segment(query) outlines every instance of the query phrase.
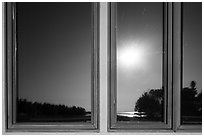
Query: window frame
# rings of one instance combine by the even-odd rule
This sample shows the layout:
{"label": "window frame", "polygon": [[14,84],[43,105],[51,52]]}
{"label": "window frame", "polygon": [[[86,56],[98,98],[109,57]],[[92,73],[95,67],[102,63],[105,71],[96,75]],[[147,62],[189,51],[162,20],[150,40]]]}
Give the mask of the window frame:
{"label": "window frame", "polygon": [[[171,53],[167,54],[167,50],[172,49],[171,48],[171,45],[166,40],[168,36],[167,33],[167,18],[166,18],[169,13],[167,10],[169,10],[167,3],[162,3],[163,9],[163,27],[162,25],[163,31],[163,38],[162,42],[164,46],[163,47],[163,62],[162,60],[163,66],[162,70],[163,72],[162,79],[162,84],[164,88],[164,95],[165,99],[164,104],[165,109],[164,113],[165,119],[164,117],[164,122],[143,122],[139,123],[133,122],[117,122],[117,118],[116,120],[117,114],[117,110],[116,106],[117,102],[117,74],[116,53],[116,49],[117,17],[117,3],[110,3],[109,8],[110,15],[109,19],[110,25],[109,34],[111,38],[109,44],[109,52],[108,50],[109,56],[109,82],[108,80],[109,86],[109,113],[109,131],[140,131],[153,131],[157,130],[161,131],[168,130],[171,128],[171,116],[167,116],[166,114],[171,112],[171,92],[168,87],[170,85],[171,81],[171,77],[167,75],[169,70],[167,69],[172,67],[171,66],[171,60],[170,59]],[[170,62],[168,65],[167,63],[167,59],[169,63]],[[167,109],[166,106],[170,106]],[[168,49],[167,48],[167,43],[168,45]]]}
{"label": "window frame", "polygon": [[4,78],[4,100],[5,106],[4,110],[5,120],[4,118],[5,126],[5,132],[34,132],[32,131],[39,132],[74,132],[78,131],[83,132],[98,132],[99,130],[99,90],[99,3],[92,3],[92,16],[91,14],[92,20],[92,37],[91,60],[91,112],[92,110],[91,118],[91,122],[89,123],[59,122],[48,122],[40,123],[42,122],[37,123],[33,122],[25,123],[16,123],[16,102],[18,81],[17,80],[18,75],[17,74],[17,67],[18,63],[17,54],[16,20],[16,3],[12,2],[8,2],[3,4],[3,10],[4,14],[3,18],[4,20],[3,24],[4,30],[4,73],[5,71]]}
{"label": "window frame", "polygon": [[[115,93],[111,91],[114,87],[114,67],[114,52],[112,46],[114,44],[115,34],[112,33],[115,31],[114,20],[115,16],[111,16],[111,10],[115,12],[111,7],[111,3],[102,2],[94,4],[94,27],[93,25],[94,33],[94,43],[95,45],[92,53],[94,57],[92,61],[94,62],[94,78],[92,81],[94,84],[94,88],[96,92],[92,95],[94,104],[96,104],[91,107],[94,108],[94,123],[91,125],[75,125],[71,124],[67,125],[60,125],[58,124],[54,125],[50,124],[44,125],[40,125],[28,124],[20,125],[13,123],[12,119],[13,115],[13,107],[15,107],[15,103],[13,103],[13,95],[16,88],[16,78],[15,73],[16,61],[15,63],[16,55],[14,44],[16,44],[15,29],[15,3],[10,2],[8,3],[3,3],[3,76],[3,134],[21,132],[44,132],[48,133],[57,132],[63,133],[64,132],[89,132],[110,134],[113,133],[133,133],[131,134],[153,132],[170,133],[179,132],[202,133],[202,125],[181,125],[180,118],[180,96],[182,76],[182,42],[181,38],[183,37],[182,32],[182,3],[178,2],[164,2],[164,20],[163,33],[167,35],[163,36],[165,47],[165,51],[167,51],[169,55],[164,56],[163,61],[165,62],[164,69],[167,73],[162,74],[166,82],[164,87],[168,90],[168,101],[165,102],[168,104],[168,113],[165,115],[170,114],[167,118],[168,126],[161,128],[162,124],[153,129],[154,123],[150,126],[142,124],[145,127],[138,128],[133,124],[128,126],[124,124],[120,125],[114,123],[114,117],[115,109],[114,105]],[[100,47],[98,46],[100,41]],[[98,101],[100,96],[100,102]]]}
{"label": "window frame", "polygon": [[109,58],[108,67],[109,74],[108,76],[109,108],[108,107],[109,112],[108,117],[108,131],[113,132],[117,131],[121,132],[122,131],[127,132],[134,131],[136,132],[141,131],[146,132],[150,131],[151,132],[158,131],[162,132],[162,131],[185,132],[202,132],[202,124],[200,125],[188,124],[190,125],[181,125],[181,102],[180,95],[182,88],[182,62],[183,33],[182,22],[183,24],[182,6],[182,2],[164,2],[163,5],[163,45],[164,43],[163,50],[164,51],[163,58],[163,81],[165,100],[166,118],[164,123],[160,124],[151,122],[138,124],[139,123],[131,123],[125,122],[121,123],[117,122],[117,110],[116,106],[117,96],[117,88],[116,90],[117,85],[117,81],[116,50],[116,39],[117,23],[116,25],[117,18],[116,3],[109,3],[109,10],[110,14],[109,21],[110,24],[109,29],[110,41],[109,39],[108,60]]}
{"label": "window frame", "polygon": [[202,132],[202,124],[181,124],[181,93],[183,86],[182,88],[183,82],[182,84],[183,78],[183,53],[183,3],[181,2],[174,2],[172,5],[172,38],[173,48],[172,52],[173,68],[172,77],[173,77],[172,81],[173,97],[173,128],[174,132]]}
{"label": "window frame", "polygon": [[[174,8],[180,13],[178,14],[174,13],[175,18],[179,18],[173,23],[178,24],[174,26],[175,31],[179,31],[179,32],[175,34],[174,33],[175,37],[174,39],[179,38],[178,42],[179,43],[175,43],[175,49],[174,54],[175,52],[174,56],[177,56],[177,60],[176,62],[176,57],[174,59],[179,68],[175,69],[175,75],[178,75],[177,80],[181,80],[176,82],[179,84],[175,86],[177,86],[177,91],[179,88],[179,91],[177,92],[175,92],[175,98],[177,98],[177,105],[175,109],[176,116],[180,118],[178,120],[175,126],[175,130],[179,132],[190,132],[188,131],[195,132],[202,132],[202,124],[182,124],[181,119],[181,93],[183,86],[183,72],[184,48],[184,43],[183,18],[183,3],[184,2],[175,4]],[[176,37],[176,34],[180,34],[178,35]],[[178,46],[176,46],[176,44],[178,44]],[[177,110],[179,111],[176,111]]]}

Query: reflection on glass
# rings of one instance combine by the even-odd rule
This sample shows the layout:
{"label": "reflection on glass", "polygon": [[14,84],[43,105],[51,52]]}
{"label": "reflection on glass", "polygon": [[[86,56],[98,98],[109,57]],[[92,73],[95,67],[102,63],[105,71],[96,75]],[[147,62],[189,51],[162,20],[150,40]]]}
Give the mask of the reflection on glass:
{"label": "reflection on glass", "polygon": [[17,3],[17,35],[18,57],[18,84],[17,107],[17,122],[91,122],[91,52],[92,48],[91,9],[91,3]]}
{"label": "reflection on glass", "polygon": [[194,123],[202,123],[202,3],[196,3],[192,2],[194,3],[183,3],[183,88],[181,92],[181,121],[183,124]]}
{"label": "reflection on glass", "polygon": [[117,121],[163,121],[163,113],[164,109],[163,105],[164,99],[164,92],[162,86],[162,53],[163,49],[162,38],[163,38],[162,33],[162,3],[135,3],[118,3],[117,6],[117,73]]}

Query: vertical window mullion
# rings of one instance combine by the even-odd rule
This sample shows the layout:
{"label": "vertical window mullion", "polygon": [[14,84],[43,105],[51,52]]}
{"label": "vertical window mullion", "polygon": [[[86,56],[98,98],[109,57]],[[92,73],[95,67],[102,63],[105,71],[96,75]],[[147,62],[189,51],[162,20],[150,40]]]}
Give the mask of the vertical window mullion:
{"label": "vertical window mullion", "polygon": [[166,10],[167,14],[166,12],[167,24],[166,22],[167,28],[166,36],[167,38],[167,74],[168,72],[167,77],[167,81],[169,82],[167,82],[168,98],[168,106],[167,111],[168,109],[167,115],[168,119],[167,124],[168,122],[171,127],[172,125],[172,103],[173,105],[172,100],[172,3],[166,3],[166,8],[167,8]]}
{"label": "vertical window mullion", "polygon": [[12,70],[13,64],[13,57],[12,59],[13,51],[12,45],[13,43],[13,3],[5,3],[5,16],[6,22],[5,27],[6,25],[5,34],[5,44],[6,44],[5,48],[6,52],[5,57],[6,55],[5,62],[6,67],[5,74],[6,72],[5,85],[5,95],[6,99],[5,100],[5,104],[7,104],[6,108],[6,124],[6,128],[8,128],[12,127],[13,123],[13,106],[13,100],[12,96],[13,88],[13,68]]}
{"label": "vertical window mullion", "polygon": [[173,72],[172,76],[173,78],[173,116],[173,130],[175,131],[179,128],[180,124],[180,104],[181,78],[181,41],[182,43],[181,38],[182,34],[181,29],[181,16],[182,18],[181,11],[181,3],[179,2],[175,2],[177,3],[173,3],[172,12],[172,36],[173,34],[172,38],[173,50],[172,49],[173,55],[172,59],[173,61],[173,68],[172,66]]}
{"label": "vertical window mullion", "polygon": [[110,128],[114,128],[114,127],[116,123],[116,116],[115,118],[116,112],[116,73],[117,75],[116,70],[116,34],[115,30],[116,24],[116,3],[110,3],[110,35],[110,44],[111,44],[109,53],[110,63],[109,61],[110,71],[110,92],[109,90],[110,96],[110,115],[109,120]]}
{"label": "vertical window mullion", "polygon": [[104,2],[102,3],[100,3],[100,33],[99,31],[100,35],[100,105],[99,103],[100,107],[100,132],[102,133],[106,133],[107,131],[107,126],[109,126],[108,122],[108,115],[107,115],[109,111],[107,108],[108,97],[109,97],[107,90],[107,70],[107,59],[108,37],[109,33],[108,33],[109,21],[108,23],[109,19],[107,18],[111,17],[109,15],[109,4]]}
{"label": "vertical window mullion", "polygon": [[172,127],[172,3],[166,3],[168,2],[164,3],[163,23],[163,30],[164,28],[163,35],[163,42],[164,48],[163,53],[164,51],[163,58],[163,83],[165,94],[165,117],[164,122],[170,126],[168,127]]}

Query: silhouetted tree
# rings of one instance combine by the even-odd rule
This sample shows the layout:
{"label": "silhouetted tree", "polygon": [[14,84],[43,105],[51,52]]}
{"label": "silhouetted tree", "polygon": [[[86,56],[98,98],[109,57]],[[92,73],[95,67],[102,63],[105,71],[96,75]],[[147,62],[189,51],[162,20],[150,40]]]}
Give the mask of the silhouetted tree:
{"label": "silhouetted tree", "polygon": [[133,110],[140,112],[145,112],[148,118],[162,118],[163,116],[163,101],[164,103],[163,95],[164,97],[163,89],[151,89],[149,92],[145,92],[137,101],[135,105],[135,109]]}
{"label": "silhouetted tree", "polygon": [[197,111],[198,109],[198,114],[201,115],[202,115],[202,92],[200,92],[197,96],[196,105]]}
{"label": "silhouetted tree", "polygon": [[198,94],[196,87],[196,83],[195,81],[191,81],[190,86],[191,87],[186,87],[182,89],[181,94],[181,115],[184,116],[192,116],[199,115],[199,113],[202,112],[198,110],[202,110],[202,93],[200,93]]}

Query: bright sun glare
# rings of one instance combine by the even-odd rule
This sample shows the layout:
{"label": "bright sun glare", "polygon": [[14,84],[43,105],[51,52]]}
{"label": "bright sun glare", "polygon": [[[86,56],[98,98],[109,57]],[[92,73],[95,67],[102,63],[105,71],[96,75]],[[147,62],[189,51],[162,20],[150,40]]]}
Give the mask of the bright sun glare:
{"label": "bright sun glare", "polygon": [[127,67],[130,68],[138,67],[142,65],[143,61],[144,61],[143,56],[144,53],[142,49],[135,47],[129,46],[131,47],[127,47],[123,49],[121,49],[121,51],[119,53],[119,61],[121,64],[122,65]]}

